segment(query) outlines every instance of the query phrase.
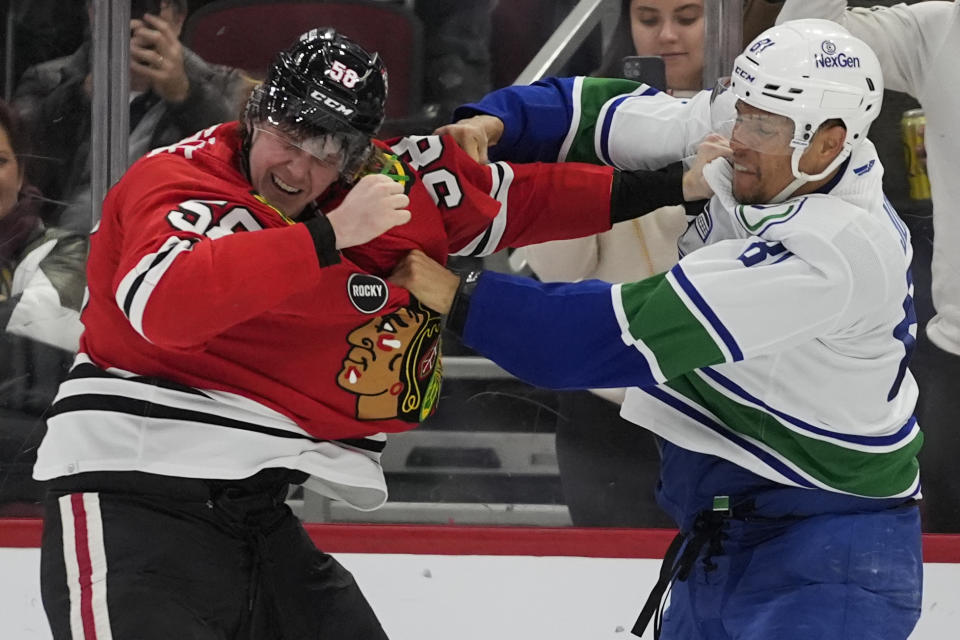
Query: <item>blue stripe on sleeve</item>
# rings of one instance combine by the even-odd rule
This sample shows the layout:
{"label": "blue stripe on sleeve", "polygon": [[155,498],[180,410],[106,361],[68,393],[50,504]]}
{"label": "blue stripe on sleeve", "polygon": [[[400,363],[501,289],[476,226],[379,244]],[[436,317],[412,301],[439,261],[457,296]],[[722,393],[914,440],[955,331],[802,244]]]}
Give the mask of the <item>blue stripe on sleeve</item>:
{"label": "blue stripe on sleeve", "polygon": [[897,231],[902,249],[906,252],[906,248],[909,243],[909,233],[905,225],[900,218],[898,214],[890,201],[884,195],[883,207],[896,231]]}
{"label": "blue stripe on sleeve", "polygon": [[678,264],[670,271],[684,292],[710,324],[726,345],[735,361],[740,361],[744,359],[742,352],[732,335],[723,324],[683,272],[682,267]]}
{"label": "blue stripe on sleeve", "polygon": [[609,155],[609,137],[612,126],[612,121],[616,111],[623,102],[632,97],[637,96],[648,96],[660,93],[658,90],[651,87],[646,87],[648,88],[638,94],[634,93],[617,98],[606,111],[601,127],[600,140],[600,150],[601,160],[608,165],[615,166]]}
{"label": "blue stripe on sleeve", "polygon": [[656,383],[646,359],[637,349],[624,343],[612,304],[610,283],[595,280],[573,283],[541,283],[531,279],[486,271],[481,277],[473,294],[463,335],[463,342],[518,377],[532,384],[555,389],[578,389],[652,385]]}

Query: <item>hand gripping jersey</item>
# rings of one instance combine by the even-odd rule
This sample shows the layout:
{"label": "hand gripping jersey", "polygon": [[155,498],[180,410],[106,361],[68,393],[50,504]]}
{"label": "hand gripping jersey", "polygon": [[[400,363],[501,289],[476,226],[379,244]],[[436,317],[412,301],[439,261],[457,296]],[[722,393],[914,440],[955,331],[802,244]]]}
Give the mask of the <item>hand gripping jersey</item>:
{"label": "hand gripping jersey", "polygon": [[[681,262],[669,272],[635,283],[615,285],[594,281],[568,285],[548,285],[487,273],[477,285],[464,333],[464,342],[528,381],[553,388],[629,387],[622,414],[686,450],[719,456],[774,482],[874,498],[918,496],[919,482],[916,455],[923,438],[913,416],[917,387],[907,368],[916,333],[909,268],[911,252],[907,230],[882,194],[882,168],[871,143],[863,142],[822,192],[767,206],[738,206],[729,190],[729,176],[718,175],[717,194],[691,223],[680,241]],[[713,126],[708,92],[687,101],[640,89],[629,96],[598,96],[588,79],[550,81],[530,90],[559,92],[569,120],[522,133],[543,158],[557,149],[557,131],[571,148],[594,148],[598,157],[627,168],[655,167],[686,155]],[[502,113],[558,100],[532,99],[515,86],[501,102],[517,101]],[[526,112],[525,122],[542,122]]]}
{"label": "hand gripping jersey", "polygon": [[39,480],[93,470],[133,470],[184,477],[243,478],[267,467],[285,467],[310,473],[312,488],[365,509],[378,507],[387,497],[379,461],[386,433],[411,429],[435,410],[441,375],[439,317],[384,280],[400,258],[416,247],[443,263],[449,253],[486,255],[504,247],[592,233],[609,228],[611,169],[591,166],[475,164],[451,140],[433,136],[404,138],[391,143],[408,180],[412,220],[366,245],[345,250],[340,265],[321,268],[307,227],[289,223],[252,190],[241,169],[238,127],[233,123],[206,130],[138,161],[107,195],[100,224],[92,236],[88,271],[89,301],[82,315],[85,328],[76,365],[56,396],[34,473]]}

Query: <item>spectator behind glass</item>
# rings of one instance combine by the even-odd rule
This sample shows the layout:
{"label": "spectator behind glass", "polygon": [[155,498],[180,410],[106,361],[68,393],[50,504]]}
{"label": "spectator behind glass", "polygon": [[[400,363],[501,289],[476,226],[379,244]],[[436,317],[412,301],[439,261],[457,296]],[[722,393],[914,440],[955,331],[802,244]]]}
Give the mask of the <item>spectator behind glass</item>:
{"label": "spectator behind glass", "polygon": [[[569,391],[559,398],[564,419],[558,421],[556,445],[563,492],[575,526],[670,526],[652,499],[656,481],[658,452],[650,434],[618,416],[624,390],[596,390],[596,395]],[[542,281],[598,279],[614,282],[647,277],[668,270],[678,259],[676,242],[688,225],[683,207],[673,205],[634,220],[615,225],[611,230],[591,237],[547,243],[522,249],[525,260]],[[596,77],[621,77],[624,56],[659,56],[664,60],[666,87],[657,87],[676,95],[688,95],[701,88],[704,65],[704,0],[622,0],[620,17]],[[594,425],[588,430],[577,427],[582,422]],[[651,462],[638,466],[637,459]],[[772,21],[772,15],[760,20]]]}
{"label": "spectator behind glass", "polygon": [[[640,429],[619,419],[619,405],[623,397],[623,389],[597,391],[612,402],[602,401],[587,393],[572,393],[560,396],[564,418],[557,422],[557,451],[563,492],[574,524],[604,526],[649,526],[668,523],[650,499],[655,482],[657,453],[650,438]],[[682,207],[666,207],[637,220],[615,225],[610,231],[583,239],[548,243],[522,249],[521,255],[542,281],[565,281],[595,278],[614,282],[653,275],[668,269],[677,261],[676,240],[688,225]],[[625,55],[656,55],[664,57],[667,88],[671,93],[690,93],[701,84],[704,62],[704,6],[702,0],[623,0],[618,24],[597,76],[620,76]],[[437,130],[454,136],[474,158],[486,161],[488,145],[497,145],[504,132],[504,122],[494,114],[512,100],[497,101],[500,91],[457,111],[465,119]],[[562,147],[558,141],[554,147],[548,144],[533,154],[522,152],[524,159],[600,162],[594,145]],[[599,81],[626,93],[637,88],[634,83],[607,80]],[[550,87],[558,86],[547,81],[539,98],[550,112]],[[770,15],[760,16],[748,5],[746,18],[770,22]],[[564,124],[560,130],[581,126],[592,116],[579,111],[580,125]],[[591,424],[590,437],[577,428],[578,423]],[[560,149],[559,155],[551,156],[548,149]]]}
{"label": "spectator behind glass", "polygon": [[[147,13],[131,21],[130,62],[130,122],[129,159],[131,163],[151,149],[169,145],[200,129],[231,119],[235,116],[247,85],[241,73],[228,67],[209,64],[181,45],[179,37],[187,12],[187,0],[160,0],[158,15]],[[15,92],[13,104],[23,118],[36,152],[47,160],[31,169],[30,178],[47,196],[64,202],[60,214],[60,226],[86,231],[90,223],[90,99],[92,91],[91,43],[89,35],[83,45],[71,55],[36,65],[25,72]],[[92,3],[87,1],[88,13],[92,24]]]}
{"label": "spectator behind glass", "polygon": [[84,288],[83,271],[87,242],[83,235],[44,227],[39,213],[43,199],[38,190],[27,183],[20,159],[24,152],[24,136],[9,106],[0,100],[0,328],[0,505],[14,502],[37,501],[40,497],[40,485],[30,478],[36,444],[42,434],[42,421],[39,416],[50,402],[76,351],[82,327],[78,319]]}
{"label": "spectator behind glass", "polygon": [[695,91],[701,88],[704,63],[704,13],[703,0],[622,0],[620,17],[598,72],[593,75],[601,77],[621,77],[624,57],[633,55],[662,57],[665,65],[667,88],[671,91]]}
{"label": "spectator behind glass", "polygon": [[[562,417],[557,423],[556,444],[561,483],[574,526],[672,526],[653,501],[659,459],[654,436],[619,416],[624,390],[597,390],[596,395],[575,391],[562,393],[559,400]],[[542,281],[564,281],[594,279],[618,282],[645,278],[669,269],[677,260],[677,240],[686,228],[686,218],[683,206],[669,206],[628,222],[619,223],[607,232],[585,238],[552,242],[521,249],[529,265]],[[620,18],[597,75],[603,77],[621,77],[624,57],[631,55],[663,57],[668,91],[688,92],[700,88],[704,62],[704,0],[622,0]]]}

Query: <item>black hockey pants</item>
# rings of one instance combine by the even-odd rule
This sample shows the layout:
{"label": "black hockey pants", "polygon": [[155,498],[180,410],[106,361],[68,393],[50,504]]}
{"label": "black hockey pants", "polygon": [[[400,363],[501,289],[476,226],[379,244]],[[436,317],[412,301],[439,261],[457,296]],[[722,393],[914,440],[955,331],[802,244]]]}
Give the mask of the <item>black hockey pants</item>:
{"label": "black hockey pants", "polygon": [[242,481],[213,481],[173,478],[134,472],[85,474],[53,481],[47,499],[42,548],[41,579],[43,602],[55,640],[173,640],[381,640],[387,637],[351,574],[331,557],[317,549],[284,501],[292,471],[267,470]]}

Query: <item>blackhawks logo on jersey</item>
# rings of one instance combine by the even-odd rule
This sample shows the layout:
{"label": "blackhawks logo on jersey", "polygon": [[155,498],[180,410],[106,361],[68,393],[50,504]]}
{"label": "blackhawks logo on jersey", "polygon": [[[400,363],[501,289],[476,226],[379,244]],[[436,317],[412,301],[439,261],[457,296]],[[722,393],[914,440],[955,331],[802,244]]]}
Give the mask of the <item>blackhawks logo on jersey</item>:
{"label": "blackhawks logo on jersey", "polygon": [[361,420],[380,420],[396,418],[411,422],[421,422],[435,412],[442,379],[441,346],[441,321],[439,316],[415,301],[412,305],[382,316],[378,316],[355,328],[347,337],[350,347],[336,381],[339,387],[357,396],[356,417]]}

